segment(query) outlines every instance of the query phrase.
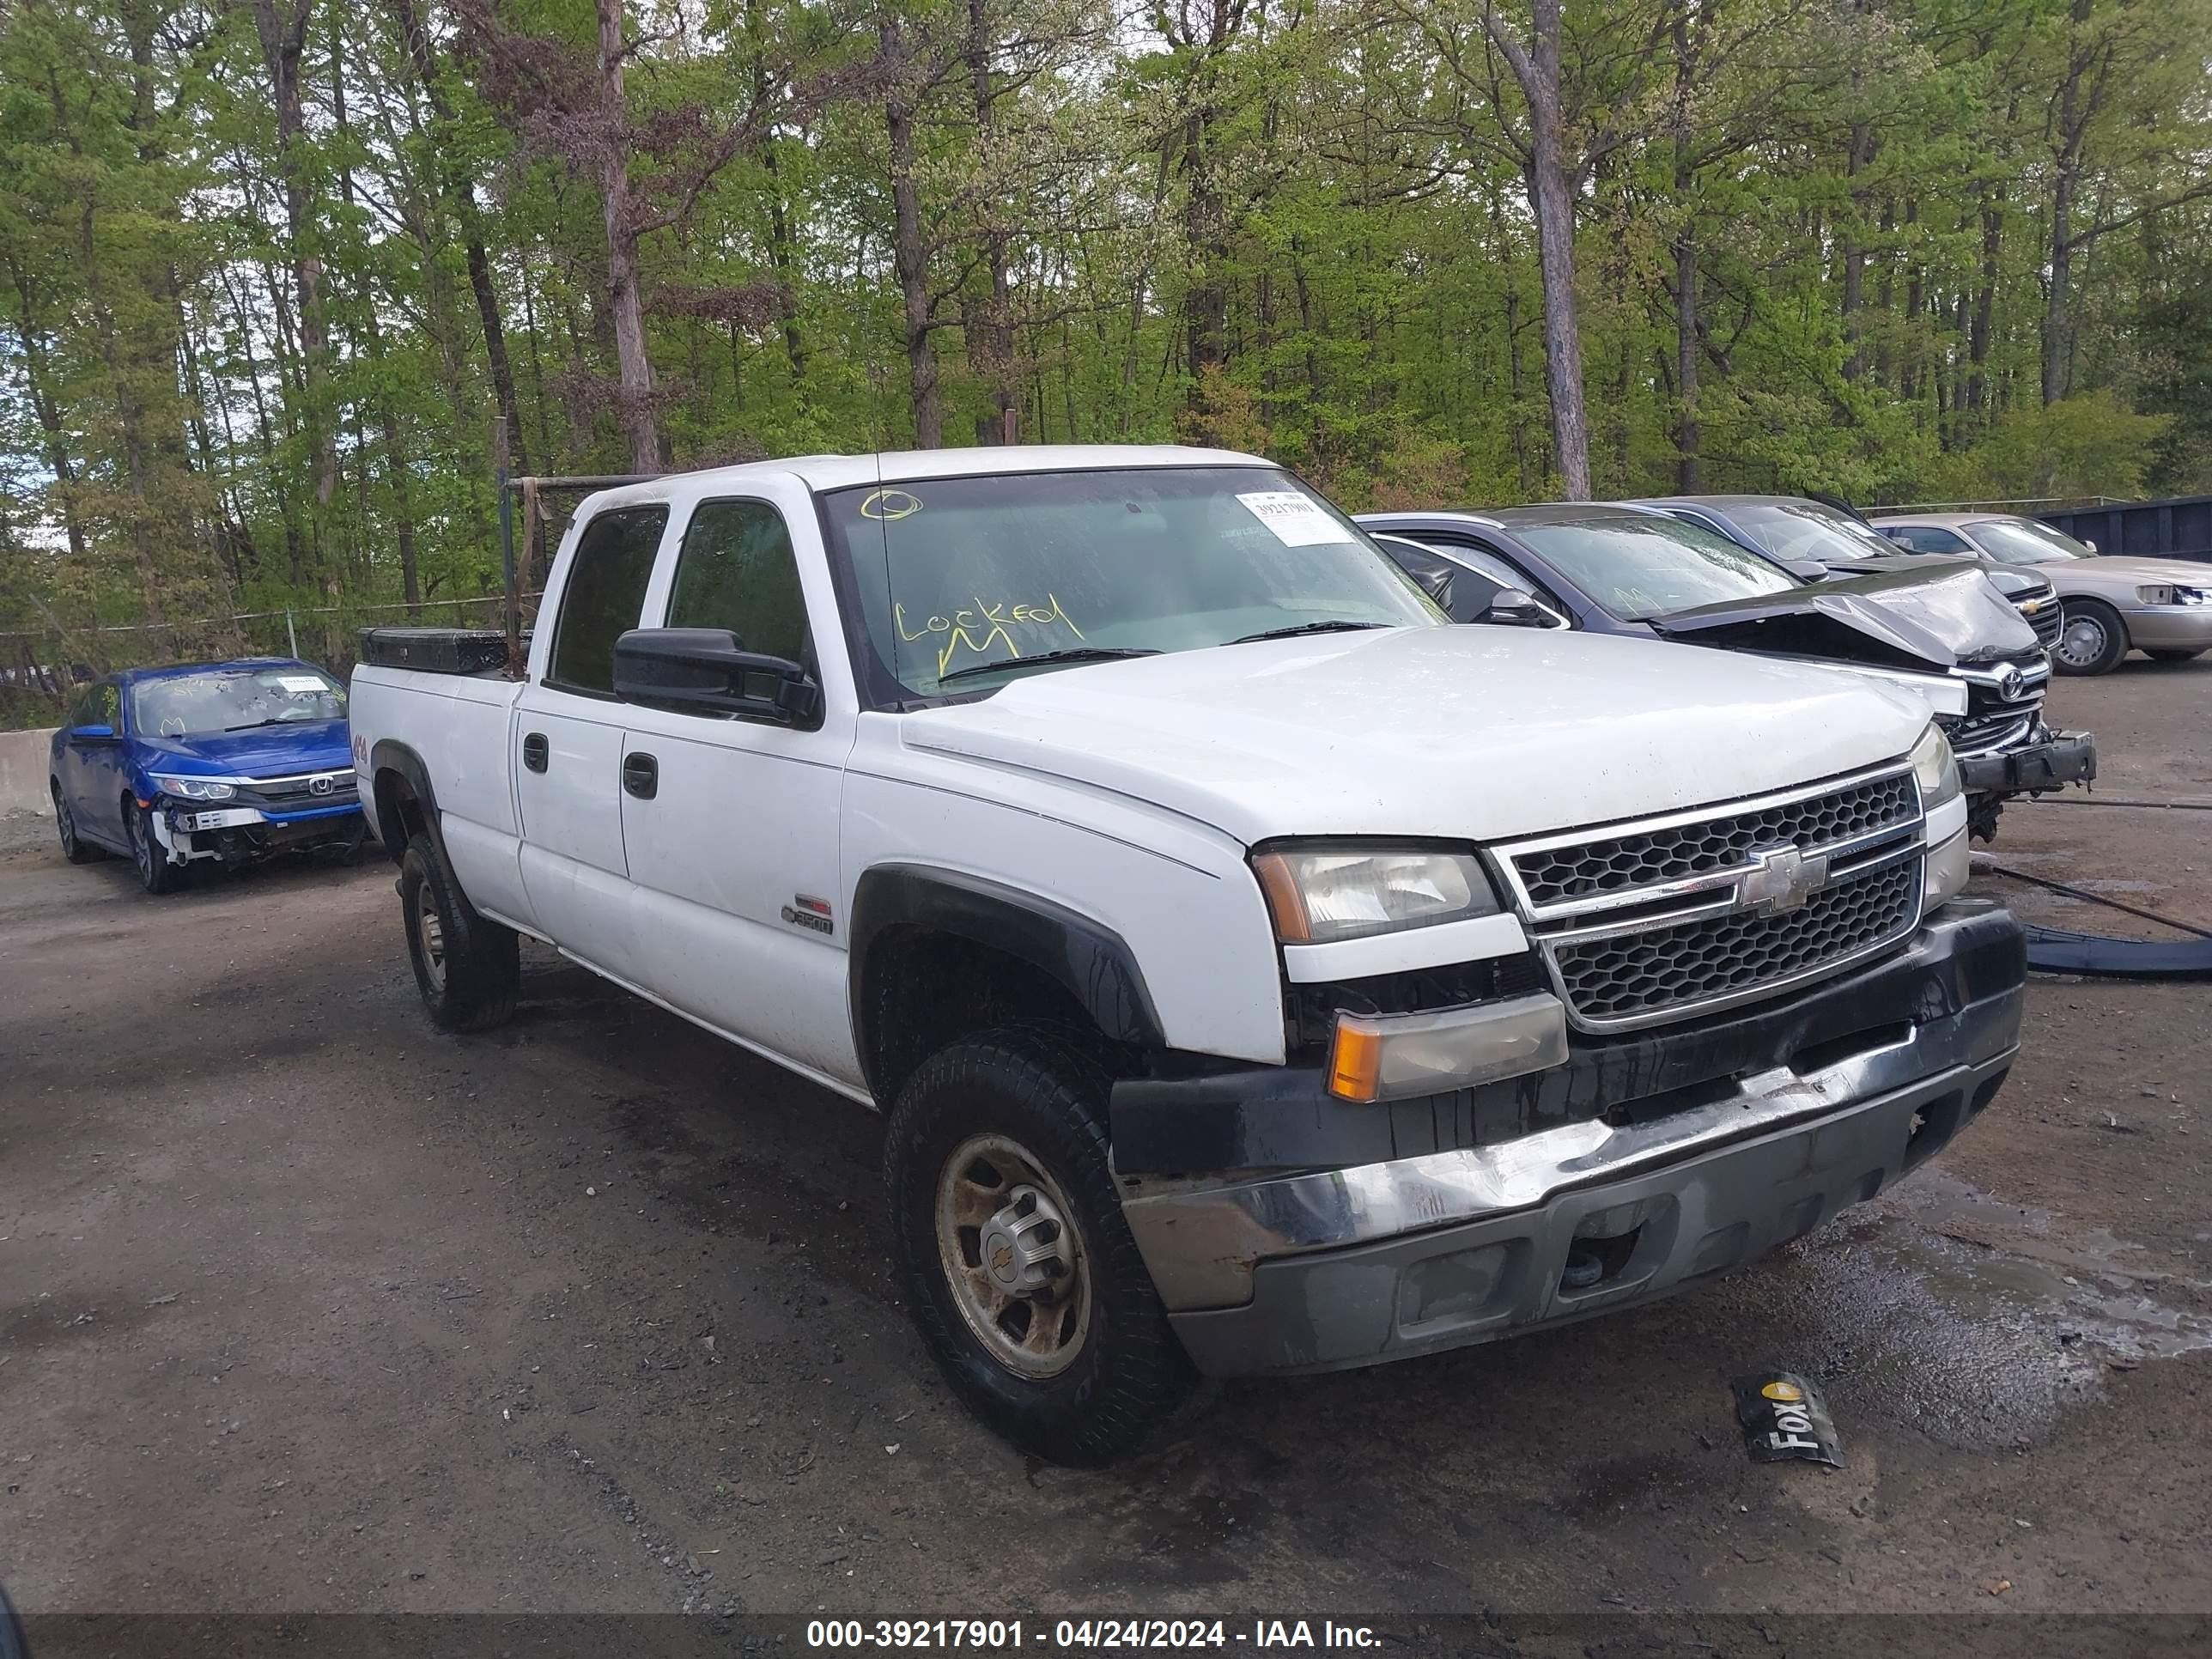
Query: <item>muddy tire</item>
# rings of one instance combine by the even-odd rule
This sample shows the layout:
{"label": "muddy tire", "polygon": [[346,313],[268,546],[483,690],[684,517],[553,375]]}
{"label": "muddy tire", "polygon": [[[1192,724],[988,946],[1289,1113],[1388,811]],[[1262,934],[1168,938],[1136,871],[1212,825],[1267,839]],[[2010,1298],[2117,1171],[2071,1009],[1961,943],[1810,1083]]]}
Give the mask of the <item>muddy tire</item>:
{"label": "muddy tire", "polygon": [[106,855],[101,849],[82,840],[76,832],[73,813],[63,796],[58,781],[50,781],[50,792],[55,810],[58,834],[62,851],[68,863],[81,865],[96,861]]}
{"label": "muddy tire", "polygon": [[886,1180],[894,1263],[917,1328],[954,1392],[986,1424],[1021,1450],[1056,1463],[1097,1468],[1129,1452],[1171,1409],[1188,1388],[1192,1373],[1123,1217],[1107,1155],[1107,1073],[1074,1044],[1048,1032],[1008,1029],[957,1042],[927,1060],[902,1089],[886,1126]]}
{"label": "muddy tire", "polygon": [[2060,634],[2052,648],[2053,665],[2059,673],[2082,676],[2100,675],[2112,671],[2127,653],[2130,645],[2124,625],[2117,611],[2101,601],[2089,599],[2071,599],[2063,601]]}
{"label": "muddy tire", "polygon": [[123,813],[135,867],[142,886],[149,895],[161,896],[174,893],[188,884],[189,868],[172,863],[154,830],[152,809],[140,809],[128,796],[123,802]]}
{"label": "muddy tire", "polygon": [[514,1012],[520,988],[519,939],[511,929],[480,916],[466,901],[439,848],[418,837],[406,849],[397,883],[410,959],[423,1004],[435,1026],[450,1032],[476,1032],[505,1023]]}

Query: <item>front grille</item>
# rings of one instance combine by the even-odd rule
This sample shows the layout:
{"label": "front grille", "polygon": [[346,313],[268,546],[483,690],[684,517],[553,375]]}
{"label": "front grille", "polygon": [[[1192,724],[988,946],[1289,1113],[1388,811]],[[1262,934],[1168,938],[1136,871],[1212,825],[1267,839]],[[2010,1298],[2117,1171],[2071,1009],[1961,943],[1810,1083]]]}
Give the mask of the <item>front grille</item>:
{"label": "front grille", "polygon": [[[240,804],[252,805],[278,811],[293,811],[357,804],[356,776],[351,769],[335,769],[329,772],[272,779],[254,780],[240,786],[234,799]],[[328,780],[331,787],[319,793],[313,786],[318,780]]]}
{"label": "front grille", "polygon": [[1891,862],[1823,890],[1796,911],[1765,915],[1736,913],[1614,938],[1558,944],[1552,953],[1562,994],[1584,1023],[1600,1027],[1643,1022],[1674,1011],[1732,999],[1747,991],[1778,988],[1865,955],[1905,935],[1918,921],[1922,873],[1919,858]]}
{"label": "front grille", "polygon": [[2022,610],[2023,619],[2034,629],[2039,646],[2046,650],[2055,645],[2061,630],[2060,608],[2055,599],[2046,597],[2042,602],[2040,609],[2032,615]]}
{"label": "front grille", "polygon": [[1972,758],[2006,749],[2033,733],[2040,704],[2040,698],[2023,711],[2021,708],[2001,708],[1977,714],[1973,714],[1946,725],[1945,731],[1955,755],[1960,758]]}
{"label": "front grille", "polygon": [[1742,866],[1753,848],[1792,845],[1805,851],[1917,822],[1920,809],[1910,773],[1896,773],[1795,799],[1669,826],[1512,854],[1511,863],[1530,907],[1535,911]]}

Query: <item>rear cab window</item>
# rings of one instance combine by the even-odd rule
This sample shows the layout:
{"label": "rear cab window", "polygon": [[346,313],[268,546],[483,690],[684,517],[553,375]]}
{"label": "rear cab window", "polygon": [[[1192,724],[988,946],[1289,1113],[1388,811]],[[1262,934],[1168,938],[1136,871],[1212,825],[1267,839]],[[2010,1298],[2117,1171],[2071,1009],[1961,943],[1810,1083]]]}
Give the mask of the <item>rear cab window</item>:
{"label": "rear cab window", "polygon": [[611,508],[598,514],[582,532],[574,554],[555,623],[552,649],[544,682],[550,688],[600,698],[613,697],[613,649],[619,635],[639,627],[646,592],[670,512],[665,504]]}
{"label": "rear cab window", "polygon": [[665,626],[726,629],[735,635],[741,649],[814,666],[807,613],[793,541],[780,510],[764,501],[735,498],[701,501],[686,527],[674,571],[665,617]]}

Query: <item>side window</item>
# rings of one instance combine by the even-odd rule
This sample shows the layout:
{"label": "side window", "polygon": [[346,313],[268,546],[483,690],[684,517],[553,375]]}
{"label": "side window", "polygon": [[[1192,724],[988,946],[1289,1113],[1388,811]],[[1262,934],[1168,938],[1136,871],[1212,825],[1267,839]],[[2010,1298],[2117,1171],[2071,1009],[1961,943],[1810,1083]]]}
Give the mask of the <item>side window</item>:
{"label": "side window", "polygon": [[1913,552],[1927,554],[1960,553],[1970,550],[1964,538],[1946,529],[1935,526],[1894,526],[1887,533]]}
{"label": "side window", "polygon": [[576,550],[557,617],[547,683],[560,689],[600,696],[612,696],[612,648],[618,635],[639,625],[643,599],[668,514],[665,505],[604,511],[585,528]]}
{"label": "side window", "polygon": [[702,501],[686,528],[672,583],[665,625],[727,629],[737,636],[743,649],[798,662],[807,662],[811,650],[807,617],[791,539],[781,513],[767,503],[743,499]]}
{"label": "side window", "polygon": [[91,701],[92,713],[90,716],[92,722],[106,725],[120,735],[122,726],[120,712],[121,705],[119,689],[113,682],[108,682],[95,687]]}
{"label": "side window", "polygon": [[95,700],[98,688],[94,687],[79,694],[70,706],[69,719],[71,726],[78,726],[96,722],[97,716],[95,710]]}

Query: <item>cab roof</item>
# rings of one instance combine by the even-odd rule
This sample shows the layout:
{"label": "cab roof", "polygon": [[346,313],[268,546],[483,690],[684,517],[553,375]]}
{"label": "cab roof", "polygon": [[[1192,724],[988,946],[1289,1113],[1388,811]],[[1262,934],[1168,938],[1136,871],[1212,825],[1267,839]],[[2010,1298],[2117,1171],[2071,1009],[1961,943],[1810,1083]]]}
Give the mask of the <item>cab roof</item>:
{"label": "cab roof", "polygon": [[1024,445],[793,457],[680,473],[598,492],[586,499],[594,507],[656,501],[700,488],[738,487],[767,479],[795,478],[816,494],[857,486],[937,478],[1119,469],[1209,466],[1276,467],[1279,464],[1241,452],[1170,445]]}

